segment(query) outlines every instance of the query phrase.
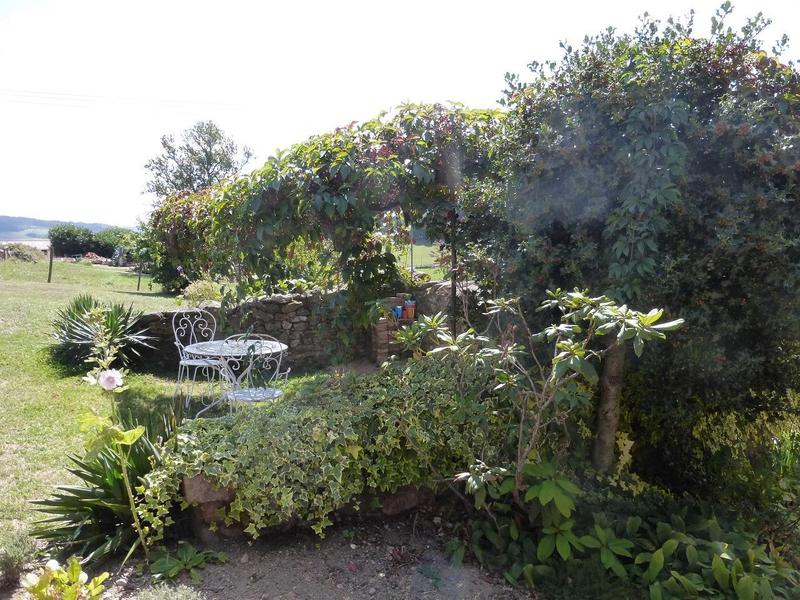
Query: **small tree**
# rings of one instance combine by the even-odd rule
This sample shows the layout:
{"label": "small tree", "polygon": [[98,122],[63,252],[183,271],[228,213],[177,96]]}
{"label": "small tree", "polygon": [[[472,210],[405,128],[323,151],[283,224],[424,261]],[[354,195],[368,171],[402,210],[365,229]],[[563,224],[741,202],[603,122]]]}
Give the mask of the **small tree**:
{"label": "small tree", "polygon": [[96,240],[95,235],[90,229],[70,224],[62,224],[50,228],[48,234],[53,250],[56,255],[63,256],[82,254],[95,250],[96,246]]}
{"label": "small tree", "polygon": [[144,191],[163,198],[171,194],[185,192],[194,192],[217,184],[238,173],[253,155],[248,147],[241,148],[212,121],[200,121],[184,132],[181,144],[177,144],[172,135],[165,135],[161,137],[162,154],[148,161],[145,166],[152,176]]}

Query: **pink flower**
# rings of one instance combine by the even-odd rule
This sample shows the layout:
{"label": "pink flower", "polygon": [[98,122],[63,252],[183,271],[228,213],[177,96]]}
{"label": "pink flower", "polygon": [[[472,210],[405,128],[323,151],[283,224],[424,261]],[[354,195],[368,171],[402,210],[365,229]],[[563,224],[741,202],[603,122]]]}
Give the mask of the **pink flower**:
{"label": "pink flower", "polygon": [[111,391],[123,385],[123,380],[122,373],[115,369],[101,371],[97,378],[97,382],[104,390]]}

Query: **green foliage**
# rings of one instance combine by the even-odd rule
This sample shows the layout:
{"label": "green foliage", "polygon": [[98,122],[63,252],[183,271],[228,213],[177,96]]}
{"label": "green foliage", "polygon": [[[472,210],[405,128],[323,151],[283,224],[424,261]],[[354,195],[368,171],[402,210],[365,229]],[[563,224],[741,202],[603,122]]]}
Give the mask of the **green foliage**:
{"label": "green foliage", "polygon": [[473,521],[466,546],[458,541],[449,546],[455,558],[460,561],[468,548],[482,563],[505,572],[506,579],[546,589],[559,579],[564,567],[573,572],[583,566],[599,565],[607,572],[596,574],[599,589],[614,589],[613,578],[637,585],[652,598],[797,598],[800,573],[776,550],[759,543],[747,528],[735,523],[725,524],[712,513],[690,504],[670,501],[656,505],[641,505],[633,516],[611,519],[601,512],[595,513],[593,523],[586,518],[591,509],[608,506],[611,496],[605,487],[587,503],[580,499],[580,489],[551,463],[526,464],[524,504],[520,507],[512,495],[515,483],[506,471],[479,466],[464,477],[467,491],[475,496],[476,507],[485,509],[489,517]]}
{"label": "green foliage", "polygon": [[76,297],[64,308],[59,310],[52,324],[54,330],[53,336],[56,341],[56,352],[58,356],[71,363],[76,364],[88,358],[97,350],[107,356],[112,348],[123,365],[128,364],[134,357],[139,356],[139,347],[149,347],[149,339],[144,330],[137,330],[137,323],[142,313],[118,303],[104,304],[86,293]]}
{"label": "green foliage", "polygon": [[[78,480],[78,484],[58,486],[50,498],[33,502],[39,511],[48,516],[34,525],[33,536],[51,543],[61,556],[78,555],[86,562],[97,562],[114,555],[131,551],[137,544],[137,534],[120,457],[108,444],[102,443],[95,446],[91,454],[83,458],[69,457],[72,466],[67,471]],[[159,444],[165,440],[170,430],[168,422],[155,422],[147,428],[147,433],[138,438],[124,457],[128,480],[138,484],[160,461]],[[128,417],[122,420],[122,427],[131,427],[133,418]]]}
{"label": "green foliage", "polygon": [[54,560],[49,561],[40,575],[29,574],[23,582],[23,586],[29,595],[35,600],[73,599],[78,600],[99,600],[105,588],[103,582],[108,579],[109,574],[105,572],[89,581],[87,574],[82,571],[79,561],[75,558],[71,558],[66,568],[60,565]]}
{"label": "green foliage", "polygon": [[492,460],[504,437],[506,424],[493,397],[485,392],[485,381],[474,379],[481,374],[463,375],[456,358],[429,356],[399,366],[389,366],[373,376],[329,380],[290,391],[278,402],[215,419],[199,419],[187,422],[180,428],[178,448],[165,448],[161,466],[146,477],[144,516],[156,539],[164,529],[172,505],[180,500],[179,487],[182,478],[202,474],[216,485],[236,489],[236,498],[221,516],[226,523],[242,522],[249,534],[257,537],[262,529],[296,519],[311,526],[320,534],[331,522],[330,513],[368,493],[392,491],[405,484],[435,486],[463,466],[479,459]]}
{"label": "green foliage", "polygon": [[9,253],[11,258],[25,262],[35,263],[42,259],[43,255],[41,251],[28,245],[21,243],[12,243],[10,244],[5,244],[1,247],[6,249]]}
{"label": "green foliage", "polygon": [[[674,487],[738,499],[742,491],[727,474],[732,466],[719,456],[706,462],[701,444],[686,435],[706,415],[715,419],[736,411],[745,422],[760,410],[773,415],[785,400],[785,391],[797,384],[796,349],[800,333],[800,222],[794,217],[798,196],[800,81],[796,68],[763,50],[759,37],[767,22],[759,15],[738,32],[719,24],[708,38],[695,35],[692,22],[671,21],[662,24],[646,17],[633,35],[619,34],[612,28],[574,47],[566,45],[562,61],[548,65],[533,63],[531,82],[509,79],[505,125],[494,139],[492,177],[480,179],[464,193],[464,229],[470,252],[469,267],[487,287],[532,303],[543,289],[580,285],[605,292],[619,302],[632,300],[663,308],[687,321],[683,330],[632,365],[641,375],[637,388],[626,390],[627,417],[637,449],[636,467]],[[723,24],[727,9],[715,18]]]}
{"label": "green foliage", "polygon": [[[637,356],[641,355],[646,342],[665,339],[665,333],[681,328],[682,320],[659,323],[664,311],[655,308],[646,314],[615,303],[606,297],[592,297],[581,291],[566,292],[559,290],[547,292],[548,297],[538,310],[557,314],[558,320],[538,333],[531,332],[518,300],[499,299],[486,302],[486,315],[491,317],[486,330],[501,331],[499,339],[478,335],[472,328],[454,337],[433,319],[424,319],[400,333],[400,339],[413,351],[418,352],[425,336],[437,338],[438,345],[430,354],[450,354],[458,357],[460,363],[489,377],[487,384],[500,394],[514,410],[516,429],[512,492],[517,503],[521,503],[526,467],[530,461],[541,457],[556,438],[553,430],[573,410],[589,406],[599,378],[595,367],[611,349],[630,341]],[[551,357],[550,363],[539,361],[539,354]],[[611,341],[597,343],[598,339]]]}
{"label": "green foliage", "polygon": [[182,296],[183,301],[189,306],[194,307],[199,306],[201,303],[211,301],[220,301],[222,297],[221,287],[219,283],[206,279],[202,279],[193,282],[186,287],[183,291]]}
{"label": "green foliage", "polygon": [[190,543],[182,541],[178,543],[176,551],[172,553],[163,548],[154,551],[150,565],[150,571],[155,581],[173,579],[185,572],[189,573],[194,583],[198,583],[201,579],[198,570],[210,563],[223,563],[227,561],[227,557],[224,552],[199,551]]}
{"label": "green foliage", "polygon": [[111,258],[118,248],[125,254],[130,254],[134,251],[137,241],[137,234],[129,229],[121,227],[108,227],[95,234],[95,246],[93,251],[104,257]]}
{"label": "green foliage", "polygon": [[36,553],[36,547],[33,540],[25,529],[17,527],[12,527],[0,532],[0,590],[17,584],[24,568],[34,557]]}
{"label": "green foliage", "polygon": [[171,292],[184,288],[188,283],[208,276],[227,275],[229,266],[236,264],[235,257],[237,253],[210,240],[212,221],[211,207],[213,200],[212,194],[208,189],[195,192],[176,193],[162,198],[155,204],[148,221],[142,228],[141,245],[155,281]]}
{"label": "green foliage", "polygon": [[48,235],[55,255],[62,256],[67,256],[87,253],[96,251],[96,240],[95,235],[89,228],[67,224],[62,225],[57,225],[49,229]]}

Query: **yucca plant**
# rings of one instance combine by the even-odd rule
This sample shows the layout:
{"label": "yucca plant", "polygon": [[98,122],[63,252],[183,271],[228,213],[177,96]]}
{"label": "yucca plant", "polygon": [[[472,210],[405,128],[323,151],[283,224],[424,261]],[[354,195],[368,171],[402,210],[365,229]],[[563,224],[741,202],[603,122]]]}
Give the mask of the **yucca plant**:
{"label": "yucca plant", "polygon": [[142,315],[141,311],[134,311],[132,305],[127,307],[120,303],[104,304],[91,296],[83,294],[76,297],[64,308],[58,311],[56,318],[52,323],[54,330],[53,336],[56,341],[56,354],[66,360],[77,364],[90,356],[99,339],[116,350],[116,356],[123,366],[127,366],[134,356],[139,356],[139,349],[144,347],[149,348],[151,337],[146,334],[146,329],[137,329],[137,324]]}
{"label": "yucca plant", "polygon": [[[133,552],[138,544],[138,538],[118,456],[109,448],[105,448],[90,460],[71,456],[69,472],[80,480],[78,484],[57,486],[51,498],[32,502],[40,512],[48,516],[33,525],[32,535],[50,543],[60,556],[81,556],[83,563],[96,562],[117,554]],[[171,435],[172,419],[167,415],[149,419],[144,433],[131,447],[127,459],[127,472],[132,483],[136,484],[160,462],[159,445]],[[129,413],[119,424],[127,428],[135,427],[137,422]]]}

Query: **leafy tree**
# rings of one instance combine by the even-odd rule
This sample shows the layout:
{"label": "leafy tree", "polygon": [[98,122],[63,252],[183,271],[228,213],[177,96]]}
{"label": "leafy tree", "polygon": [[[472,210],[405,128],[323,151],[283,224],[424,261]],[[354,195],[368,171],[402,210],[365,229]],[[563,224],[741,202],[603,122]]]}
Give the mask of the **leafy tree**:
{"label": "leafy tree", "polygon": [[95,235],[90,229],[69,224],[62,224],[50,228],[48,235],[55,254],[61,256],[84,254],[91,251],[95,251],[96,245]]}
{"label": "leafy tree", "polygon": [[379,226],[381,216],[390,210],[401,210],[411,221],[424,225],[433,236],[450,239],[456,204],[464,179],[480,172],[486,162],[487,141],[501,119],[498,111],[469,109],[439,105],[406,105],[361,124],[354,123],[311,138],[269,159],[263,167],[224,186],[215,207],[214,233],[221,245],[236,249],[246,273],[261,284],[273,273],[285,250],[301,236],[311,242],[328,240],[339,254],[340,268],[357,311],[381,293],[381,287],[396,281],[397,267],[393,253],[372,234]]}
{"label": "leafy tree", "polygon": [[134,245],[135,233],[129,229],[121,227],[108,227],[95,234],[95,252],[100,255],[108,258],[112,257],[116,249],[119,248],[124,252],[130,252]]}
{"label": "leafy tree", "polygon": [[[194,193],[178,193],[169,195],[157,203],[150,215],[147,223],[142,225],[141,246],[149,263],[154,280],[170,292],[182,289],[192,281],[206,277],[211,273],[227,267],[232,255],[213,242],[210,237],[212,222],[212,194],[208,189]],[[211,256],[216,253],[220,256],[216,262]]]}
{"label": "leafy tree", "polygon": [[174,193],[193,192],[215,185],[238,173],[252,156],[252,151],[246,146],[241,148],[230,138],[212,121],[200,121],[184,132],[182,141],[179,145],[172,135],[165,135],[161,137],[162,154],[148,161],[144,166],[152,175],[144,190],[162,198]]}
{"label": "leafy tree", "polygon": [[[634,35],[618,35],[612,28],[574,48],[567,46],[560,64],[532,64],[533,79],[528,84],[510,76],[505,127],[495,149],[494,176],[477,182],[466,196],[467,225],[473,240],[473,268],[487,280],[528,300],[547,288],[584,286],[603,291],[616,301],[663,306],[671,317],[685,317],[687,327],[633,366],[647,374],[625,392],[636,442],[655,450],[649,468],[676,483],[716,485],[689,438],[699,415],[737,411],[742,414],[780,406],[782,393],[796,380],[790,357],[800,338],[800,222],[796,214],[800,165],[800,88],[797,71],[763,49],[758,37],[768,22],[758,16],[737,33],[723,24],[730,7],[727,2],[714,18],[710,37],[694,37],[692,23],[669,22],[666,27],[646,17]],[[610,349],[603,366],[594,455],[595,466],[606,471],[612,462],[627,355],[620,345]]]}

